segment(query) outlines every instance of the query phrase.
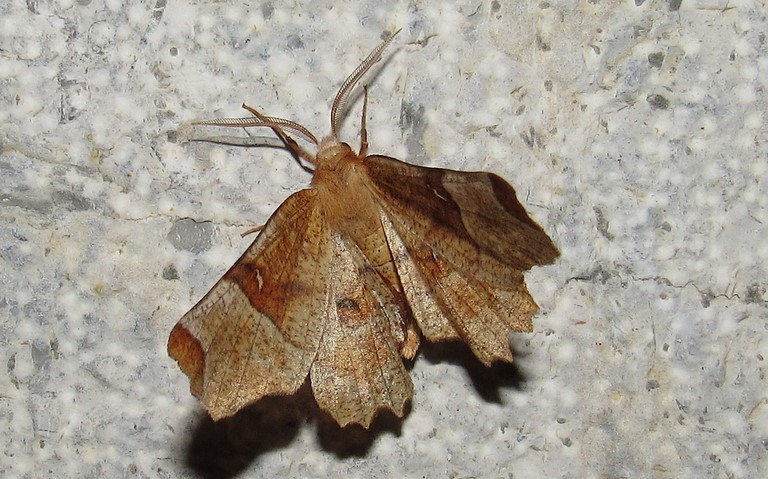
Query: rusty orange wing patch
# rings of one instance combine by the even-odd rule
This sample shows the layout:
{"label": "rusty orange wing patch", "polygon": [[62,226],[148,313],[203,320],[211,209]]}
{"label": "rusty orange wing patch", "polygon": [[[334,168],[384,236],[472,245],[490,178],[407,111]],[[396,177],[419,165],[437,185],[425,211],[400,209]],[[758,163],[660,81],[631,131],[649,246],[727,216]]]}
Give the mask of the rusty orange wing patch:
{"label": "rusty orange wing patch", "polygon": [[[528,216],[511,186],[495,174],[417,167],[386,156],[367,155],[366,116],[367,88],[364,95],[361,147],[358,153],[337,139],[345,101],[362,76],[379,60],[392,37],[378,46],[342,84],[331,109],[331,133],[320,142],[304,127],[289,120],[265,116],[245,104],[252,117],[198,121],[198,125],[271,128],[286,148],[315,167],[311,187],[294,194],[280,206],[245,253],[204,298],[181,319],[171,332],[167,350],[190,380],[190,388],[215,420],[232,414],[263,396],[294,393],[309,376],[316,402],[342,426],[354,423],[369,427],[377,411],[386,408],[401,417],[414,388],[402,360],[415,356],[422,335],[429,341],[463,340],[483,363],[512,360],[507,336],[513,331],[531,331],[533,314],[539,309],[525,287],[524,272],[535,265],[549,264],[560,254],[546,233]],[[242,145],[275,143],[260,137],[232,141],[230,136],[203,139]],[[299,145],[288,132],[317,146],[314,156]]]}
{"label": "rusty orange wing patch", "polygon": [[291,196],[275,212],[257,238],[236,263],[200,301],[173,327],[168,344],[168,351],[189,378],[191,391],[203,404],[214,419],[230,416],[246,405],[265,395],[293,393],[301,386],[317,353],[325,326],[316,316],[327,307],[329,271],[316,265],[331,262],[332,244],[313,190],[303,190]]}

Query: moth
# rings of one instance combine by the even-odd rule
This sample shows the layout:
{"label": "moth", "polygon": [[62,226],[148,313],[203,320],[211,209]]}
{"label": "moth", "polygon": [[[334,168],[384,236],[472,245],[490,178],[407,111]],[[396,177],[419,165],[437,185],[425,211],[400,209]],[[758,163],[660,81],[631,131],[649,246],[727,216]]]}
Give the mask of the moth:
{"label": "moth", "polygon": [[[368,88],[364,88],[360,148],[358,152],[338,139],[345,101],[366,72],[380,59],[394,35],[376,47],[342,84],[331,108],[331,134],[319,141],[304,126],[289,120],[263,115],[252,107],[242,105],[254,116],[201,121],[202,125],[245,128],[270,127],[284,147],[314,168],[310,187],[292,194],[272,215],[247,250],[202,299],[174,325],[168,341],[168,353],[190,379],[190,388],[214,420],[227,417],[265,396],[293,394],[308,377],[315,400],[342,427],[354,422],[368,428],[378,410],[388,409],[401,418],[414,387],[403,361],[413,359],[421,341],[464,341],[483,364],[512,360],[508,337],[511,331],[532,331],[532,316],[538,308],[524,284],[524,272],[536,265],[550,264],[560,254],[550,238],[528,215],[508,183],[494,174],[422,167],[385,156],[367,154],[366,113]],[[316,145],[316,154],[308,153],[289,133]]]}

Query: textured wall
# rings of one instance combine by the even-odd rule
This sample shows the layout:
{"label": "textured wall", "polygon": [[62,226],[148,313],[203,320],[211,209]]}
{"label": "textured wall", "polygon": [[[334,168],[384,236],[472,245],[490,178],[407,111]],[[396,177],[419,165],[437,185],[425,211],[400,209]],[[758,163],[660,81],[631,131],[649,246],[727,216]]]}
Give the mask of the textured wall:
{"label": "textured wall", "polygon": [[[768,151],[766,129],[767,27],[765,2],[676,1],[428,2],[218,2],[158,1],[127,7],[116,1],[6,2],[0,9],[0,366],[0,427],[3,431],[0,473],[3,477],[173,477],[246,475],[250,477],[762,477],[768,469],[766,240]],[[343,79],[388,32],[403,28],[370,88],[369,150],[425,165],[494,172],[510,180],[527,209],[562,249],[559,262],[526,275],[530,290],[541,307],[533,333],[511,336],[516,363],[485,369],[459,346],[426,347],[411,368],[416,390],[410,413],[401,421],[384,417],[371,432],[338,430],[321,418],[305,396],[268,400],[228,421],[212,424],[188,390],[188,380],[164,351],[169,330],[253,241],[239,233],[263,222],[288,194],[308,185],[310,178],[284,151],[183,143],[177,128],[190,119],[242,115],[243,100],[269,114],[294,119],[319,135],[327,134],[329,103]],[[357,145],[359,104],[354,104],[342,138]]]}

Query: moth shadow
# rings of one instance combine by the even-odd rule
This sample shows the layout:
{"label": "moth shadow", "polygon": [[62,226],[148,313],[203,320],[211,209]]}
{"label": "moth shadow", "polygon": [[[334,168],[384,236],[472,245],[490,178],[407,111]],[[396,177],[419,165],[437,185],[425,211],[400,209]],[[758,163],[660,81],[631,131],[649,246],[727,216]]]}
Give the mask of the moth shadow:
{"label": "moth shadow", "polygon": [[203,416],[198,424],[186,449],[185,463],[200,478],[232,478],[238,476],[262,455],[288,446],[297,436],[302,426],[312,421],[316,422],[318,439],[321,447],[341,458],[352,456],[365,456],[379,435],[388,432],[400,435],[402,420],[388,411],[379,411],[369,429],[354,424],[341,428],[330,415],[319,408],[312,395],[308,381],[295,394],[287,396],[268,396],[243,409],[231,417],[214,422],[208,415]]}
{"label": "moth shadow", "polygon": [[493,363],[488,367],[478,360],[469,347],[465,343],[452,341],[442,342],[426,342],[422,343],[420,354],[432,364],[441,363],[450,363],[460,366],[464,369],[478,394],[487,402],[498,404],[502,403],[500,391],[509,388],[517,390],[524,389],[525,378],[515,363],[509,363],[498,361]]}
{"label": "moth shadow", "polygon": [[296,394],[288,396],[268,396],[241,410],[232,417],[214,421],[206,414],[199,423],[186,450],[185,464],[194,471],[198,477],[209,478],[231,478],[239,475],[263,454],[285,447],[295,439],[308,414],[306,393],[303,386]]}
{"label": "moth shadow", "polygon": [[[379,410],[369,428],[367,429],[357,424],[351,424],[345,427],[340,427],[328,413],[318,409],[318,437],[322,448],[340,458],[346,458],[352,456],[362,457],[366,455],[378,436],[387,433],[391,433],[398,437],[401,433],[403,418],[398,417],[389,410]],[[403,417],[407,417],[410,411],[410,403],[408,403]]]}

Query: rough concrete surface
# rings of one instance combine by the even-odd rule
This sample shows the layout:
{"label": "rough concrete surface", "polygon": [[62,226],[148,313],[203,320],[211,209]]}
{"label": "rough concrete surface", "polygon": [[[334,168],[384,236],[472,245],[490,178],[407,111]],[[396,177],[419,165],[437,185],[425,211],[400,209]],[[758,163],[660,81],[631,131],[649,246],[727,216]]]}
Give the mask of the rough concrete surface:
{"label": "rough concrete surface", "polygon": [[[326,2],[234,2],[58,0],[5,2],[0,8],[0,424],[3,431],[0,477],[373,477],[756,478],[768,473],[767,311],[768,137],[766,127],[768,69],[766,5],[763,1],[591,1]],[[411,366],[416,395],[404,420],[382,415],[371,431],[334,428],[302,389],[295,397],[266,399],[228,420],[212,423],[188,389],[188,380],[166,353],[167,333],[253,241],[239,233],[263,223],[287,195],[307,186],[311,178],[284,151],[185,142],[185,124],[195,119],[242,115],[243,100],[270,115],[295,119],[320,136],[327,134],[330,102],[342,81],[383,37],[403,29],[369,81],[369,150],[423,165],[496,172],[515,187],[521,201],[562,250],[557,263],[527,273],[528,287],[541,308],[533,333],[511,336],[515,364],[484,368],[460,345],[426,346]],[[358,144],[360,101],[351,104],[342,139]]]}

